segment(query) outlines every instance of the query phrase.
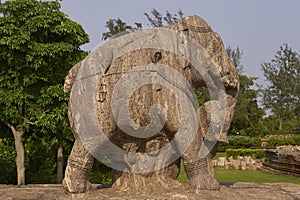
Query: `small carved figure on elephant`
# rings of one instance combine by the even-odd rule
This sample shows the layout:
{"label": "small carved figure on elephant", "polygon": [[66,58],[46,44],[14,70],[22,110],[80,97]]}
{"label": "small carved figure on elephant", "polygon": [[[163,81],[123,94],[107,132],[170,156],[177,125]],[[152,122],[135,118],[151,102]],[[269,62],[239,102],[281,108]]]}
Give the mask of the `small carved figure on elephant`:
{"label": "small carved figure on elephant", "polygon": [[[93,163],[93,156],[100,154],[105,157],[114,157],[111,162],[117,166],[113,171],[113,183],[111,187],[122,191],[137,190],[147,192],[160,191],[181,186],[176,180],[179,173],[181,158],[191,187],[198,190],[204,189],[219,190],[219,184],[211,172],[210,160],[215,154],[218,141],[227,142],[227,134],[233,115],[239,89],[238,75],[225,50],[221,39],[204,20],[197,16],[191,16],[184,18],[176,24],[166,27],[123,36],[122,40],[112,41],[101,47],[71,69],[65,81],[65,92],[71,92],[71,97],[69,103],[69,118],[75,138],[75,142],[67,164],[63,185],[69,192],[76,193],[84,192],[90,189],[88,179]],[[190,94],[199,87],[212,88],[216,91],[217,97],[196,108]],[[108,145],[112,145],[125,153],[121,155],[108,151]],[[214,119],[224,112],[224,119],[220,122]],[[196,49],[189,49],[190,42],[197,43]],[[165,31],[171,30],[170,36],[161,33]],[[146,45],[147,41],[159,46]],[[211,127],[212,123],[220,124],[215,127]],[[184,110],[185,106],[194,111]],[[227,103],[220,104],[219,99]],[[106,138],[99,141],[94,138]],[[207,153],[201,154],[203,148]],[[201,52],[201,57],[195,57]],[[185,132],[180,136],[179,131]],[[102,137],[98,132],[104,133]],[[210,68],[211,63],[215,68]]]}

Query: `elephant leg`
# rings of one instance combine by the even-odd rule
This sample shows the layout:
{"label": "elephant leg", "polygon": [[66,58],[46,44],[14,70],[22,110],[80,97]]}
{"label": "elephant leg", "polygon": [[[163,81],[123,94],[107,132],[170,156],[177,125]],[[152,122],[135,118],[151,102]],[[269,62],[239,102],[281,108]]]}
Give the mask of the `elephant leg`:
{"label": "elephant leg", "polygon": [[214,177],[214,170],[213,165],[212,158],[215,157],[216,154],[218,149],[219,142],[217,142],[214,146],[210,153],[209,157],[207,157],[208,167],[208,168],[210,175]]}
{"label": "elephant leg", "polygon": [[190,146],[187,150],[182,156],[184,163],[184,168],[186,172],[188,178],[188,182],[190,186],[196,189],[219,190],[220,186],[217,180],[211,175],[210,170],[211,165],[209,164],[211,157],[209,154],[202,158],[199,157],[199,152],[202,144],[203,145],[204,145],[201,133],[198,130],[198,133]]}
{"label": "elephant leg", "polygon": [[94,159],[92,155],[85,149],[82,143],[79,139],[76,139],[74,144],[70,155],[68,159],[67,166],[65,172],[65,177],[62,183],[64,188],[69,192],[74,193],[83,193],[91,189],[91,185],[89,182],[89,177],[93,164]]}

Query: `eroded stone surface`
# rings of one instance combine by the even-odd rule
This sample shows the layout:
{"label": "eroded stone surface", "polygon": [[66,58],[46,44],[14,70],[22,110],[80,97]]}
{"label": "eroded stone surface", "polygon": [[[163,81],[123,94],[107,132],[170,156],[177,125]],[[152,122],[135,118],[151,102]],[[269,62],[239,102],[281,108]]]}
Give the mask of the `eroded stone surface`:
{"label": "eroded stone surface", "polygon": [[[178,174],[179,165],[177,161],[181,156],[191,186],[196,190],[203,189],[219,190],[219,183],[213,178],[210,160],[216,152],[216,145],[218,141],[227,141],[227,134],[232,118],[239,88],[238,74],[227,54],[220,36],[202,19],[197,16],[190,16],[182,19],[176,24],[163,28],[131,34],[112,41],[94,51],[84,60],[72,68],[66,79],[65,91],[71,93],[70,100],[69,117],[76,141],[69,158],[63,186],[69,191],[75,193],[85,192],[89,187],[88,178],[92,165],[92,155],[106,157],[113,163],[114,172],[113,189],[117,191],[125,191],[151,193],[155,191],[165,192],[171,188]],[[212,98],[196,111],[191,95],[197,87],[207,88],[215,92],[215,98]],[[160,105],[165,109],[166,119],[162,113],[156,111],[152,118],[151,113],[156,105]],[[162,127],[153,135],[145,133],[148,126],[148,130],[156,129],[161,123]],[[148,79],[161,81],[157,82],[140,83],[139,87],[131,88],[135,84]],[[198,156],[203,149],[208,150],[204,155]],[[178,134],[179,130],[186,130],[183,135]],[[128,75],[136,77],[129,79],[123,79]],[[162,34],[163,30],[168,30],[170,34]],[[207,143],[203,142],[203,136],[207,139]],[[155,44],[159,45],[154,47],[149,44]],[[128,118],[124,114],[128,111]],[[200,124],[197,120],[199,114]],[[124,86],[118,90],[118,86]],[[181,138],[175,140],[177,136]]]}
{"label": "eroded stone surface", "polygon": [[[201,191],[201,193],[197,194],[185,188],[183,188],[159,194],[146,194],[125,195],[120,193],[116,193],[111,189],[99,189],[88,192],[84,194],[70,194],[65,192],[61,185],[28,185],[20,187],[9,185],[0,185],[0,198],[7,200],[38,200],[42,199],[47,200],[84,200],[82,199],[91,200],[118,200],[129,199],[127,200],[154,199],[186,200],[196,200],[200,199],[207,200],[215,199],[228,200],[238,200],[242,199],[247,200],[249,199],[254,200],[293,200],[300,199],[300,185],[288,183],[267,183],[263,184],[247,183],[223,183],[219,191]],[[93,185],[94,189],[98,185]]]}

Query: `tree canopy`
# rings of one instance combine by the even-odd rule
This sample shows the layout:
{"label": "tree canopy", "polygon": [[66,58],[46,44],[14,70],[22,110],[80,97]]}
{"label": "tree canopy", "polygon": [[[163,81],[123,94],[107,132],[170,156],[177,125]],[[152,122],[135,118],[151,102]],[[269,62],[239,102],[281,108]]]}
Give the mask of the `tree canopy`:
{"label": "tree canopy", "polygon": [[297,117],[297,113],[299,108],[300,102],[299,100],[300,98],[299,82],[300,78],[300,65],[299,54],[291,49],[287,44],[281,45],[279,50],[271,61],[272,62],[264,62],[262,65],[262,69],[268,85],[264,88],[262,92],[263,98],[263,103],[265,108],[270,110],[278,119],[278,130],[280,131],[284,129],[283,124],[289,120]]}
{"label": "tree canopy", "polygon": [[258,102],[258,98],[259,90],[254,88],[257,78],[253,77],[249,77],[243,74],[243,65],[241,64],[241,60],[243,53],[238,46],[235,50],[229,46],[226,50],[228,54],[235,66],[239,73],[240,85],[240,90],[239,94],[231,127],[230,132],[235,133],[239,132],[239,133],[244,135],[255,136],[262,135],[263,131],[262,118],[265,114],[262,108],[259,107]]}
{"label": "tree canopy", "polygon": [[[106,27],[108,31],[103,33],[102,36],[102,40],[106,40],[115,36],[116,36],[129,33],[135,31],[140,30],[143,28],[143,24],[136,21],[134,26],[129,25],[125,22],[119,18],[117,19],[109,19],[106,23]],[[150,13],[152,14],[144,13],[144,14],[149,22],[151,27],[161,27],[163,26],[177,23],[183,16],[185,14],[183,14],[182,10],[177,11],[177,12],[178,13],[172,14],[168,11],[167,10],[165,15],[164,15],[155,9],[152,9]]]}
{"label": "tree canopy", "polygon": [[[89,41],[88,36],[79,24],[69,19],[64,13],[60,11],[60,1],[16,0],[11,0],[0,4],[0,9],[1,13],[0,18],[0,121],[4,122],[12,131],[14,134],[17,153],[17,165],[23,165],[23,169],[18,168],[18,176],[22,176],[19,171],[24,169],[24,149],[22,143],[22,138],[25,132],[29,132],[31,126],[38,126],[45,114],[56,112],[56,118],[51,118],[51,124],[57,123],[62,119],[58,113],[67,111],[53,108],[60,105],[55,103],[52,99],[57,98],[66,103],[66,98],[62,93],[62,85],[67,72],[74,64],[83,58],[85,54],[80,48],[81,45]],[[24,175],[18,180],[18,184],[24,184]],[[53,103],[52,108],[46,107],[47,101]],[[41,102],[41,96],[46,97]]]}

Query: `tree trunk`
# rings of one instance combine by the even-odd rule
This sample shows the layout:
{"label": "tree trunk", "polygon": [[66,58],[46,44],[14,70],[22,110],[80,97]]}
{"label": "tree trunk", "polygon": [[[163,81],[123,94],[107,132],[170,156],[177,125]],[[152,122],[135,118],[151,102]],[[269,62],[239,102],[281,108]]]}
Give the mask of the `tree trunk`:
{"label": "tree trunk", "polygon": [[61,182],[63,178],[63,136],[60,132],[60,134],[58,134],[58,141],[57,158],[57,182],[60,183],[61,183]]}
{"label": "tree trunk", "polygon": [[16,159],[17,173],[18,185],[25,185],[25,167],[24,163],[25,153],[24,146],[22,142],[22,138],[24,134],[24,131],[19,131],[15,129],[15,127],[9,124],[7,124],[12,131],[12,132],[14,136],[16,152]]}
{"label": "tree trunk", "polygon": [[279,121],[279,131],[282,131],[283,127],[283,120],[282,116],[280,116]]}

